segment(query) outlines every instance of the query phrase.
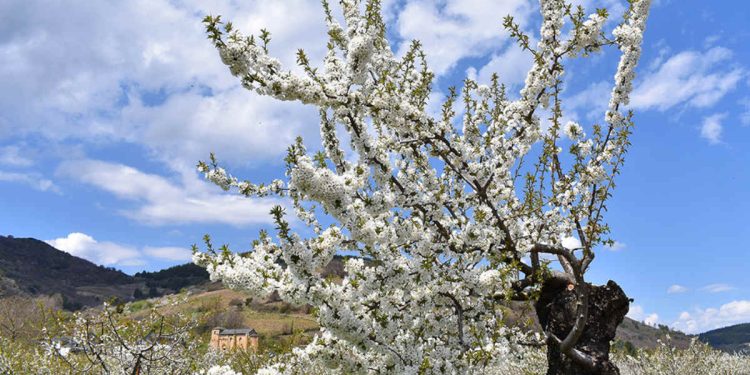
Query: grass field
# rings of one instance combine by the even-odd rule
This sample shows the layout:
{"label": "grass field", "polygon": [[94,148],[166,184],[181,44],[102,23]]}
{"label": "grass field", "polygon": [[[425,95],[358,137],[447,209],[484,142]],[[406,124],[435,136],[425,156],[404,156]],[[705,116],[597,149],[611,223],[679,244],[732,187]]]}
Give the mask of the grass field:
{"label": "grass field", "polygon": [[202,316],[205,321],[199,328],[199,332],[207,344],[210,337],[210,329],[219,326],[226,328],[253,328],[259,334],[261,347],[277,345],[282,342],[292,340],[292,336],[298,335],[293,339],[302,342],[306,342],[318,331],[319,327],[313,316],[305,313],[306,307],[296,308],[282,302],[263,300],[248,301],[248,296],[241,292],[225,289],[195,292],[189,295],[185,293],[175,296],[139,301],[129,304],[131,318],[138,319],[144,317],[151,306],[157,306],[157,310],[162,314],[169,315],[179,313],[190,316]]}

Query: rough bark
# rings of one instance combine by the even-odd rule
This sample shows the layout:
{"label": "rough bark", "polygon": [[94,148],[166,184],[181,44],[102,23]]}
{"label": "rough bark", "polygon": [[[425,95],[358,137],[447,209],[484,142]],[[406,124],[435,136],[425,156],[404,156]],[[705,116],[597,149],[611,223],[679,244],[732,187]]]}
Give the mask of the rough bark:
{"label": "rough bark", "polygon": [[[574,348],[591,357],[594,361],[596,368],[592,369],[583,366],[562,353],[556,343],[549,343],[547,348],[548,364],[547,375],[619,375],[619,369],[609,360],[610,342],[614,339],[617,327],[623,320],[629,309],[630,301],[621,288],[615,282],[610,280],[605,286],[589,286],[590,293],[589,300],[588,318],[583,333]],[[564,338],[572,328],[576,317],[576,292],[570,289],[567,283],[552,280],[543,286],[540,297],[535,306],[539,321],[545,331],[553,334],[559,338]]]}

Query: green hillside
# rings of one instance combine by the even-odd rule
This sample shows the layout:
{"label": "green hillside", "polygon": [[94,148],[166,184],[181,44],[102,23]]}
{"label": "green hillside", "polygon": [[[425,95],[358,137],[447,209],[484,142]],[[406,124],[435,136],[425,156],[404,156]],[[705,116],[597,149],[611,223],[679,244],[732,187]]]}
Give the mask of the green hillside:
{"label": "green hillside", "polygon": [[699,339],[715,348],[728,352],[740,352],[750,354],[750,323],[745,323],[708,331],[699,335]]}

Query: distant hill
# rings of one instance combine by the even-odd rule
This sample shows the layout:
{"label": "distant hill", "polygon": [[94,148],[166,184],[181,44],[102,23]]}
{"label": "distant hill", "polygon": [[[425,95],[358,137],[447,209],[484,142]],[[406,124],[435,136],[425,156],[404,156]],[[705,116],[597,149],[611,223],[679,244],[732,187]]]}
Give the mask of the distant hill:
{"label": "distant hill", "polygon": [[24,294],[33,296],[58,294],[62,296],[64,308],[73,310],[86,306],[98,305],[110,297],[127,298],[140,285],[138,281],[118,270],[97,265],[59,250],[42,241],[31,238],[19,238],[0,236],[0,295]]}
{"label": "distant hill", "polygon": [[[205,269],[191,263],[184,264],[153,272],[140,272],[132,276],[115,269],[96,265],[86,260],[57,249],[42,241],[32,238],[18,238],[11,236],[0,236],[0,297],[19,294],[28,296],[59,295],[62,299],[64,309],[75,310],[88,306],[96,306],[114,297],[122,301],[128,301],[154,297],[176,293],[183,289],[202,285],[209,282],[209,276]],[[325,275],[343,277],[343,261],[346,257],[337,256],[324,270]]]}
{"label": "distant hill", "polygon": [[155,272],[139,272],[133,276],[138,279],[144,280],[148,288],[159,288],[168,289],[176,292],[183,288],[201,284],[209,281],[209,273],[203,268],[191,263],[175,266]]}
{"label": "distant hill", "polygon": [[61,295],[64,309],[76,310],[86,306],[96,306],[114,297],[123,301],[152,297],[175,293],[183,288],[206,283],[209,279],[206,270],[190,263],[155,272],[141,272],[132,277],[116,269],[96,265],[91,262],[57,249],[42,241],[32,238],[16,238],[12,236],[0,236],[0,297],[19,294],[28,296],[51,295]]}
{"label": "distant hill", "polygon": [[728,352],[737,352],[750,353],[750,323],[745,323],[708,331],[699,335],[699,339],[715,348]]}
{"label": "distant hill", "polygon": [[637,348],[646,348],[651,349],[658,346],[658,340],[666,342],[671,346],[681,349],[687,348],[694,336],[670,329],[667,325],[660,325],[654,327],[626,317],[617,329],[616,334],[616,341],[620,341],[620,345],[628,346],[628,343]]}

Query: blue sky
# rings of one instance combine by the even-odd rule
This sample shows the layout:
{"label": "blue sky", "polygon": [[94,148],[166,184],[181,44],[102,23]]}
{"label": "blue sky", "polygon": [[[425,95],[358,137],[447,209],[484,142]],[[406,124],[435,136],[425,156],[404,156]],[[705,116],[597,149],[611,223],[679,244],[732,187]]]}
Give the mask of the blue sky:
{"label": "blue sky", "polygon": [[[188,248],[206,233],[236,249],[246,249],[261,228],[271,228],[268,210],[277,201],[240,199],[204,182],[193,167],[213,150],[234,173],[261,182],[282,176],[284,149],[300,134],[312,148],[319,141],[316,110],[257,97],[238,86],[204,36],[200,18],[207,13],[222,14],[248,33],[266,27],[273,33],[272,52],[290,67],[297,48],[304,48],[313,61],[319,61],[325,49],[325,33],[319,1],[230,1],[166,0],[75,2],[12,0],[0,3],[0,14],[6,14],[0,35],[0,234],[39,238],[75,255],[129,272],[158,269],[189,260]],[[631,106],[637,114],[633,144],[609,208],[608,221],[618,245],[600,251],[588,277],[599,284],[614,278],[634,300],[631,317],[695,332],[750,320],[750,251],[746,242],[750,229],[750,53],[746,45],[750,35],[744,15],[750,13],[750,4],[735,1],[661,0],[653,4]],[[467,75],[484,82],[496,71],[512,90],[518,90],[530,63],[501,28],[502,16],[512,13],[525,29],[533,34],[539,25],[536,2],[528,0],[411,0],[383,2],[394,50],[399,51],[413,38],[421,39],[437,77],[433,105]],[[617,57],[612,49],[589,60],[570,62],[564,101],[569,115],[586,124],[601,119]],[[624,0],[577,0],[589,9],[608,7],[615,16],[621,14]]]}

